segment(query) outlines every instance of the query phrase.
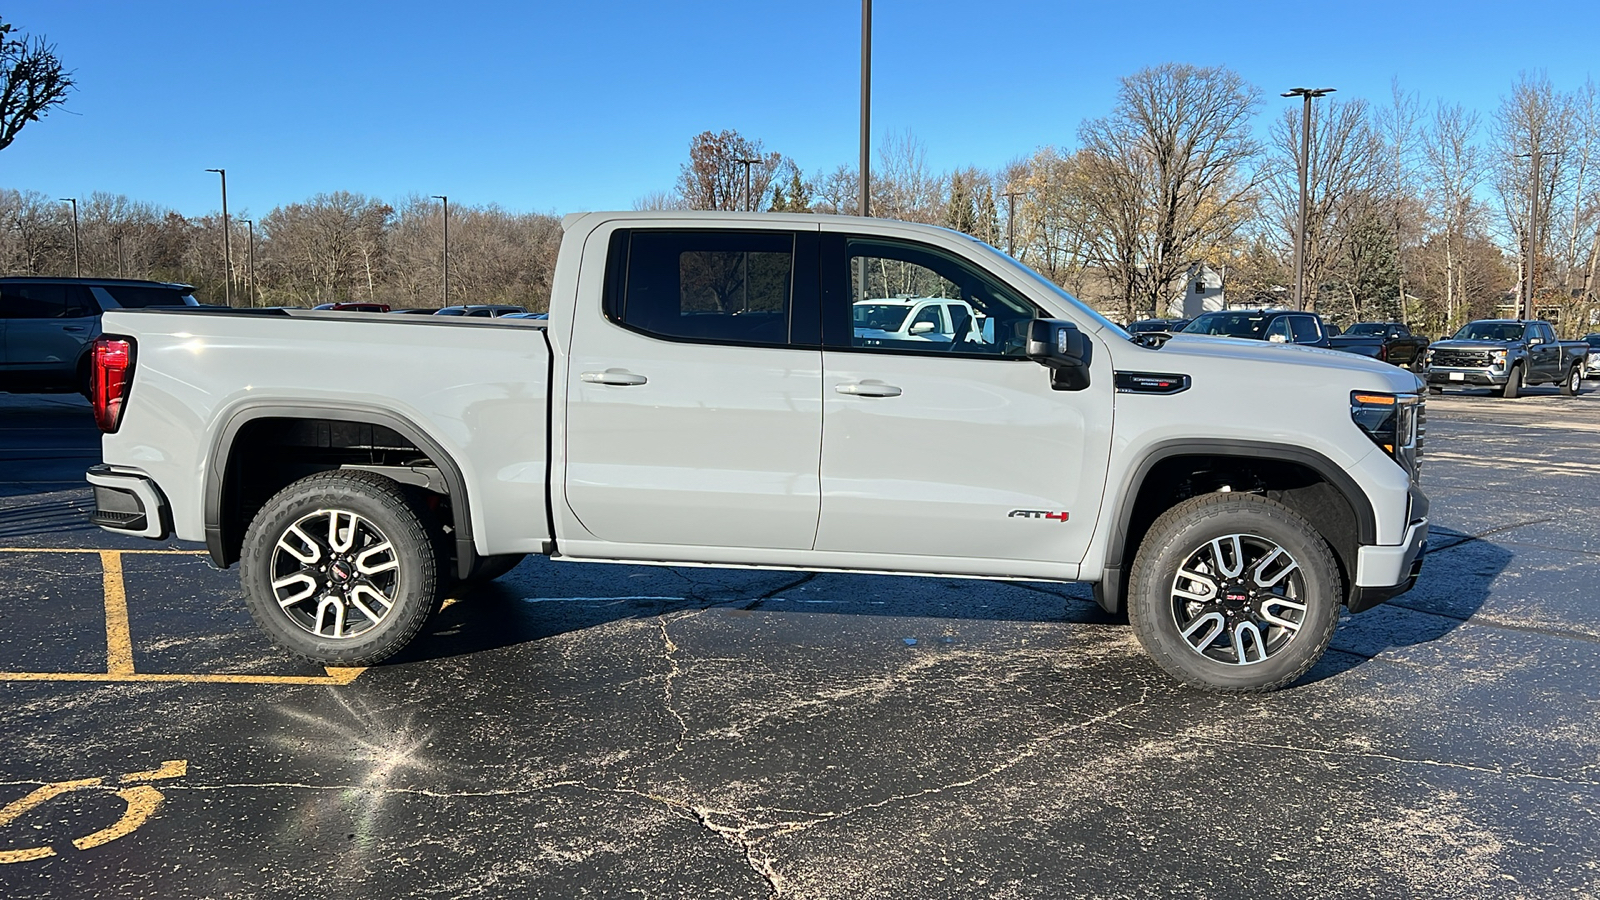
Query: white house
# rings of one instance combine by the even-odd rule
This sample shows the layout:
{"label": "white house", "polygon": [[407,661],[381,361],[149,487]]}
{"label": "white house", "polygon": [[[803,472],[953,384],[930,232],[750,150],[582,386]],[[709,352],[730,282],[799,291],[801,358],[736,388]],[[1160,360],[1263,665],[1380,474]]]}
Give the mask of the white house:
{"label": "white house", "polygon": [[1191,319],[1205,312],[1226,309],[1226,303],[1223,290],[1223,275],[1204,263],[1198,263],[1191,266],[1184,277],[1183,292],[1169,303],[1166,313],[1167,317]]}

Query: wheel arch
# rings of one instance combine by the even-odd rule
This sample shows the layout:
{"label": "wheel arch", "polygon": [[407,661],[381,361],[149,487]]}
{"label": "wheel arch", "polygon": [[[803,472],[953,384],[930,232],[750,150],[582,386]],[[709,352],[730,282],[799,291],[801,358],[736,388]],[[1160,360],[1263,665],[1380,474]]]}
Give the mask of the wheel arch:
{"label": "wheel arch", "polygon": [[[1147,529],[1161,513],[1187,498],[1173,494],[1158,496],[1163,487],[1172,487],[1172,472],[1186,460],[1204,461],[1220,474],[1247,472],[1267,475],[1268,494],[1316,523],[1308,513],[1321,513],[1332,518],[1324,535],[1344,571],[1347,592],[1353,584],[1359,546],[1377,543],[1377,519],[1370,500],[1349,472],[1318,451],[1294,445],[1224,439],[1179,439],[1150,446],[1131,471],[1115,501],[1102,580],[1095,585],[1096,601],[1110,614],[1125,610],[1127,579],[1124,575]],[[1282,480],[1296,470],[1316,477],[1306,484]]]}
{"label": "wheel arch", "polygon": [[236,445],[239,434],[252,424],[272,420],[314,420],[384,427],[403,437],[438,467],[449,491],[458,571],[464,578],[476,565],[471,509],[466,481],[456,461],[432,435],[409,418],[386,408],[349,404],[290,404],[263,402],[244,406],[231,412],[212,442],[205,474],[203,507],[205,539],[212,562],[224,569],[238,560],[247,522],[231,522],[226,514],[235,482]]}

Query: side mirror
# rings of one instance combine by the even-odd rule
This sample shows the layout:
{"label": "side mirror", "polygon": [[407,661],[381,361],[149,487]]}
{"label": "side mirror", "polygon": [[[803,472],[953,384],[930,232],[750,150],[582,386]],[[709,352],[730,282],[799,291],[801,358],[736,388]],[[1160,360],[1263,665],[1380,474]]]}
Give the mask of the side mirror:
{"label": "side mirror", "polygon": [[926,334],[935,330],[937,326],[931,322],[917,322],[912,325],[909,330],[909,334],[914,335]]}
{"label": "side mirror", "polygon": [[1026,354],[1028,358],[1050,369],[1052,388],[1056,390],[1076,391],[1086,389],[1090,383],[1090,365],[1092,357],[1092,343],[1073,323],[1055,319],[1033,319],[1028,324]]}
{"label": "side mirror", "polygon": [[1273,334],[1268,337],[1267,340],[1274,343],[1288,343],[1288,339],[1285,335],[1279,334]]}

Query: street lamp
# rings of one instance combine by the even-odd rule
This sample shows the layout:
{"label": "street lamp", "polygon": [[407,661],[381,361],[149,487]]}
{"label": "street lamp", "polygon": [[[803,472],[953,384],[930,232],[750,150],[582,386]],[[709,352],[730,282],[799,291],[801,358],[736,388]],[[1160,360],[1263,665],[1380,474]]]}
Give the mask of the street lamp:
{"label": "street lamp", "polygon": [[1001,194],[1008,200],[1008,211],[1007,234],[1008,242],[1007,255],[1014,257],[1014,202],[1016,197],[1020,196],[1024,192],[1008,191]]}
{"label": "street lamp", "polygon": [[223,232],[225,256],[225,305],[231,306],[231,243],[229,235],[229,220],[227,202],[226,175],[225,169],[219,168],[209,168],[204,171],[220,174],[221,182]]}
{"label": "street lamp", "polygon": [[81,265],[78,210],[77,198],[60,198],[62,202],[67,202],[72,204],[74,276],[81,278]]}
{"label": "street lamp", "polygon": [[1335,88],[1294,88],[1280,95],[1286,97],[1299,96],[1303,98],[1302,131],[1302,144],[1299,159],[1299,204],[1295,254],[1295,303],[1298,310],[1305,310],[1305,279],[1304,270],[1306,250],[1307,210],[1307,175],[1310,144],[1310,124],[1312,112],[1312,100],[1334,92]]}
{"label": "street lamp", "polygon": [[242,220],[247,225],[248,233],[247,256],[247,282],[249,298],[249,306],[253,307],[257,304],[256,285],[254,275],[253,252],[254,245],[253,220]]}
{"label": "street lamp", "polygon": [[859,212],[860,216],[870,216],[870,165],[869,161],[871,42],[871,0],[862,0],[861,54],[860,153],[860,188]]}
{"label": "street lamp", "polygon": [[449,273],[448,256],[448,197],[444,195],[432,195],[431,198],[441,200],[443,205],[443,268],[442,291],[442,306],[449,306],[448,295],[448,277]]}
{"label": "street lamp", "polygon": [[754,211],[753,197],[751,195],[751,165],[762,162],[761,158],[738,158],[733,161],[743,165],[745,170],[745,206],[747,211]]}

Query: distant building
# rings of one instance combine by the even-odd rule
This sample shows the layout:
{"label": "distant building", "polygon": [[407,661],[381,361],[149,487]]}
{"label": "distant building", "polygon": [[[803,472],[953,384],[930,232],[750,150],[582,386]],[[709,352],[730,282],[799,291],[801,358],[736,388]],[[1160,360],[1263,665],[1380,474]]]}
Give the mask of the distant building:
{"label": "distant building", "polygon": [[1223,288],[1223,275],[1204,263],[1198,263],[1191,266],[1185,276],[1182,294],[1171,301],[1166,311],[1166,317],[1191,319],[1205,312],[1220,310],[1228,308]]}

